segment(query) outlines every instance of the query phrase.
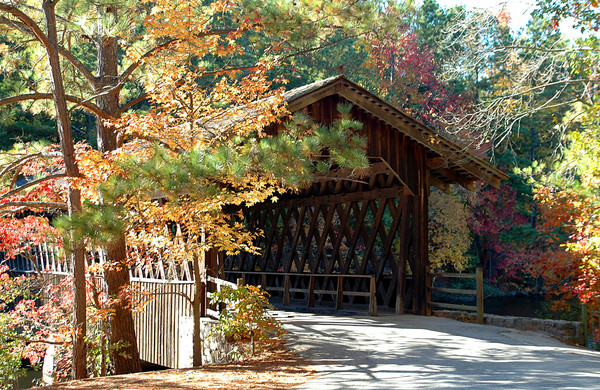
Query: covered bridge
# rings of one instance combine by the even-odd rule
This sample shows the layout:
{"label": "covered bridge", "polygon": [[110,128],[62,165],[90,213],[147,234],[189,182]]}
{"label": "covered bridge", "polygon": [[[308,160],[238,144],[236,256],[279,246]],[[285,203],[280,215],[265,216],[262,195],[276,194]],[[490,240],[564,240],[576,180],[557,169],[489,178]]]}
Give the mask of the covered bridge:
{"label": "covered bridge", "polygon": [[[317,122],[328,124],[338,115],[336,107],[341,101],[353,104],[352,115],[363,124],[362,134],[368,138],[368,154],[371,166],[366,177],[348,180],[349,172],[334,170],[314,183],[303,192],[281,196],[277,203],[267,202],[244,210],[249,230],[261,229],[265,232],[257,244],[262,250],[261,256],[245,253],[229,257],[212,250],[207,256],[208,288],[213,291],[222,281],[213,277],[235,279],[244,274],[247,282],[264,285],[272,292],[285,292],[306,300],[310,306],[318,300],[325,304],[335,303],[338,308],[345,303],[363,304],[376,302],[396,309],[397,313],[409,312],[427,314],[425,267],[428,263],[428,197],[431,184],[447,191],[450,184],[459,184],[471,190],[474,181],[483,180],[497,187],[505,175],[456,144],[342,76],[338,76],[291,90],[286,95],[289,112],[303,111]],[[189,263],[176,264],[163,258],[156,267],[144,267],[140,264],[131,270],[131,280],[137,292],[160,292],[135,319],[140,354],[143,360],[169,367],[190,367],[189,347],[192,338],[188,327],[192,312],[191,305],[184,295],[193,295],[195,282]],[[38,247],[33,255],[39,268],[60,275],[72,273],[72,264],[57,251],[45,244]],[[103,262],[103,254],[89,253],[88,260]],[[21,271],[33,271],[33,266],[29,263]],[[24,261],[16,266],[24,267]]]}
{"label": "covered bridge", "polygon": [[[302,111],[319,123],[330,124],[338,114],[336,107],[339,102],[352,103],[352,116],[363,124],[362,135],[368,138],[368,156],[372,164],[367,177],[359,180],[344,180],[348,172],[332,171],[303,192],[281,196],[276,203],[268,202],[244,210],[247,225],[251,230],[260,229],[265,233],[257,244],[262,250],[261,256],[245,253],[229,257],[211,256],[209,273],[224,275],[233,280],[243,273],[247,282],[263,285],[272,290],[304,294],[310,289],[309,305],[314,303],[315,292],[319,299],[327,299],[327,292],[346,290],[350,302],[364,303],[372,281],[359,275],[374,276],[378,304],[396,308],[396,313],[411,312],[422,315],[427,313],[425,268],[428,263],[428,198],[431,184],[447,192],[450,184],[459,184],[471,190],[475,181],[484,180],[497,188],[506,175],[432,129],[342,76],[337,76],[288,91],[285,97],[290,112]],[[338,295],[338,304],[343,304]]]}

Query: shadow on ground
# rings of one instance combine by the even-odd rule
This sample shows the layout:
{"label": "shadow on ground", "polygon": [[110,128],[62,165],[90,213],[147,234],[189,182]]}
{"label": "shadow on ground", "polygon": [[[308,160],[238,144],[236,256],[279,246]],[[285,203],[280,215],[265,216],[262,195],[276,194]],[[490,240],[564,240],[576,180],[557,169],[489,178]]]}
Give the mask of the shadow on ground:
{"label": "shadow on ground", "polygon": [[304,357],[314,362],[323,376],[308,382],[299,388],[307,389],[383,389],[440,388],[481,389],[507,388],[514,389],[567,389],[600,388],[600,353],[566,345],[540,334],[490,326],[464,323],[444,318],[405,315],[372,317],[356,316],[337,316],[306,313],[280,312],[279,316],[288,331],[288,344]]}

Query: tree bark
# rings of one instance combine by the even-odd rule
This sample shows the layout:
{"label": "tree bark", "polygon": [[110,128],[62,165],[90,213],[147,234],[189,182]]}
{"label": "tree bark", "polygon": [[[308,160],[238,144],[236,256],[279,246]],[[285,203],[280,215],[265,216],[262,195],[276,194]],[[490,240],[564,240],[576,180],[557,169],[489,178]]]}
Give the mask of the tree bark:
{"label": "tree bark", "polygon": [[[113,242],[108,244],[105,249],[108,263],[114,265],[105,269],[105,276],[108,287],[108,294],[112,297],[120,297],[111,320],[111,344],[120,343],[125,345],[124,349],[117,349],[112,355],[113,362],[115,367],[115,374],[123,374],[141,371],[141,366],[131,306],[131,297],[124,292],[130,287],[129,269],[126,257],[125,234],[121,233]],[[118,117],[120,88],[117,84],[118,80],[118,41],[116,37],[105,35],[101,22],[98,26],[98,38],[96,39],[97,57],[98,91],[104,93],[96,99],[96,104],[102,111],[107,113],[114,119]],[[118,149],[116,128],[103,123],[99,118],[96,122],[97,141],[99,152],[109,152]]]}
{"label": "tree bark", "polygon": [[113,350],[112,357],[114,365],[114,374],[123,374],[137,372],[141,371],[141,367],[131,307],[131,298],[128,289],[130,282],[129,269],[126,261],[125,238],[123,236],[106,247],[107,257],[111,265],[105,269],[105,278],[108,289],[108,293],[111,298],[118,298],[113,308],[114,312],[111,323],[111,328],[110,341],[113,346],[118,346]]}
{"label": "tree bark", "polygon": [[[57,125],[61,147],[64,157],[65,168],[68,176],[73,178],[80,176],[74,154],[74,148],[69,115],[60,64],[55,9],[56,0],[43,0],[43,9],[50,47],[47,51],[51,73],[51,80],[57,119]],[[79,379],[87,377],[86,360],[86,346],[85,342],[86,332],[86,295],[84,250],[83,243],[71,241],[71,259],[74,264],[73,283],[74,305],[73,338],[73,351],[72,374],[74,379]],[[81,197],[80,190],[68,188],[68,206],[70,215],[81,211]]]}

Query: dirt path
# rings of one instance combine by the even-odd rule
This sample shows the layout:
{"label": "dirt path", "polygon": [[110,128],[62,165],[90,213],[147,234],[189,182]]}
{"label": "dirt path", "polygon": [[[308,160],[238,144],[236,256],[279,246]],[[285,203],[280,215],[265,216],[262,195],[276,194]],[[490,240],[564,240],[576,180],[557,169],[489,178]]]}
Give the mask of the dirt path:
{"label": "dirt path", "polygon": [[310,363],[288,350],[284,343],[281,342],[269,348],[260,356],[241,363],[208,366],[198,369],[168,370],[90,379],[79,381],[74,381],[52,386],[37,388],[41,389],[68,389],[107,390],[118,389],[136,390],[165,389],[169,390],[188,389],[225,389],[229,390],[270,389],[288,389],[299,385],[315,377],[317,372],[310,368]]}

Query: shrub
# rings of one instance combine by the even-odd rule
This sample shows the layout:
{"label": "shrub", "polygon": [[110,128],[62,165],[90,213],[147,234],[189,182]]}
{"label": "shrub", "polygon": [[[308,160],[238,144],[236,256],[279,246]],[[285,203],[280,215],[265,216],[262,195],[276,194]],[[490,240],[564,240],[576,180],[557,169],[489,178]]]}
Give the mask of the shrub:
{"label": "shrub", "polygon": [[220,313],[218,329],[230,340],[241,341],[249,341],[251,346],[251,354],[254,355],[256,351],[256,343],[259,347],[264,342],[270,340],[274,337],[280,338],[283,334],[283,330],[280,323],[269,314],[268,310],[272,310],[273,306],[269,303],[268,298],[269,294],[259,287],[248,285],[240,286],[236,289],[225,285],[220,292],[214,293],[211,300],[211,304],[223,304],[225,307]]}

